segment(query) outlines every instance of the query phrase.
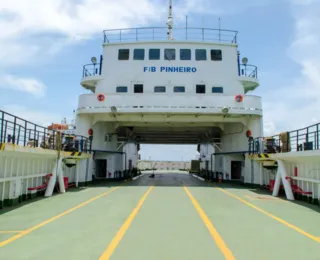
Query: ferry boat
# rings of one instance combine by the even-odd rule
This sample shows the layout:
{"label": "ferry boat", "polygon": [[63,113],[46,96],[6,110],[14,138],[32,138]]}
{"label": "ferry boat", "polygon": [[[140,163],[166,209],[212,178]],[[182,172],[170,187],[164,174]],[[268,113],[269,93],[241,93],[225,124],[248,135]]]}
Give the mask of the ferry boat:
{"label": "ferry boat", "polygon": [[[81,85],[92,93],[80,95],[75,121],[69,124],[65,121],[45,127],[34,124],[15,115],[0,110],[0,254],[3,259],[111,259],[198,259],[315,259],[319,259],[319,209],[320,203],[319,124],[269,137],[263,135],[263,114],[261,97],[249,94],[259,86],[257,66],[248,64],[248,58],[240,56],[237,31],[218,29],[186,27],[173,27],[172,4],[170,0],[167,26],[105,30],[103,41],[103,49],[99,63],[96,57],[91,58],[92,63],[83,66]],[[200,154],[199,159],[190,162],[190,173],[156,172],[156,168],[164,170],[169,166],[161,162],[139,162],[139,152],[141,144],[194,144]],[[62,195],[30,203],[27,207],[13,208],[36,196],[51,197],[54,193]],[[300,199],[315,205],[286,203],[275,197],[285,195],[288,201]],[[140,173],[138,165],[148,168],[151,172]],[[259,250],[243,249],[243,243]],[[215,244],[208,243],[209,233]],[[40,243],[49,237],[53,238],[47,243]],[[208,230],[201,227],[200,218]],[[281,243],[275,241],[283,236]],[[301,246],[291,247],[294,243]],[[23,250],[30,247],[34,250]]]}
{"label": "ferry boat", "polygon": [[152,27],[104,30],[103,51],[98,64],[96,56],[91,59],[92,63],[84,66],[81,85],[93,93],[79,96],[76,124],[77,134],[86,136],[90,130],[93,134],[92,150],[95,154],[96,164],[99,170],[95,172],[95,178],[106,178],[106,172],[111,172],[129,170],[137,166],[139,144],[197,144],[201,156],[201,168],[207,171],[217,171],[223,173],[223,178],[251,182],[251,174],[245,175],[250,169],[249,159],[245,157],[248,147],[248,136],[262,136],[262,108],[261,97],[248,94],[259,86],[257,66],[248,64],[248,59],[239,55],[237,31],[219,29],[187,27],[183,28],[174,27],[170,8],[167,27]]}

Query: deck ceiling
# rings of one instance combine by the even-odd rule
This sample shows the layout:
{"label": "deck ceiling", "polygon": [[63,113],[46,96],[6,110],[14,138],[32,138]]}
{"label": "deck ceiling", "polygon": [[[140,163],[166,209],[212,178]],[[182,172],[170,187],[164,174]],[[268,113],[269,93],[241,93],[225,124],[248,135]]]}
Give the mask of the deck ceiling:
{"label": "deck ceiling", "polygon": [[143,144],[197,144],[203,141],[212,141],[219,139],[221,130],[217,127],[172,127],[168,126],[166,127],[162,126],[152,127],[148,126],[148,127],[139,126],[131,127],[122,127],[117,128],[118,140],[121,141],[127,141],[131,138],[137,142]]}

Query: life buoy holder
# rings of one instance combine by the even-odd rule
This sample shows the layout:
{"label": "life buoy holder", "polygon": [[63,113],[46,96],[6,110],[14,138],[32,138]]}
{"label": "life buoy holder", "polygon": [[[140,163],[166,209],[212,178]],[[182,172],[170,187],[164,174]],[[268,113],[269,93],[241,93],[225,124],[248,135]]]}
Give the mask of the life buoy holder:
{"label": "life buoy holder", "polygon": [[242,102],[243,100],[243,96],[239,94],[240,95],[236,95],[235,98],[235,100],[238,102]]}
{"label": "life buoy holder", "polygon": [[100,94],[97,95],[97,99],[101,102],[105,100],[105,95],[100,93]]}
{"label": "life buoy holder", "polygon": [[252,133],[251,130],[247,130],[246,132],[246,136],[249,137],[251,137]]}
{"label": "life buoy holder", "polygon": [[91,127],[88,131],[88,135],[91,136],[93,135],[93,129]]}

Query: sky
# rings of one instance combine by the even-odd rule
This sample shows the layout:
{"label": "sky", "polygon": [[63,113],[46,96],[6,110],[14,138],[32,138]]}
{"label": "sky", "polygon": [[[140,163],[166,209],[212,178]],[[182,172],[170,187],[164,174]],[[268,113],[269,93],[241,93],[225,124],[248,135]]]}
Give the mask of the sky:
{"label": "sky", "polygon": [[[92,56],[99,57],[102,52],[102,29],[150,26],[165,26],[167,19],[167,0],[45,0],[0,0],[0,109],[45,126],[55,122],[59,122],[65,117],[72,119],[73,115],[72,111],[77,108],[78,96],[88,92],[81,87],[82,66],[89,63]],[[189,26],[218,28],[218,18],[221,17],[221,29],[239,30],[239,50],[242,56],[246,56],[251,64],[258,66],[259,88],[250,94],[262,96],[264,113],[264,135],[268,136],[283,131],[298,129],[320,121],[320,17],[317,12],[320,8],[320,0],[173,0],[174,25],[183,26],[187,14]],[[157,160],[189,160],[196,157],[196,146],[159,146],[141,145],[142,158]]]}

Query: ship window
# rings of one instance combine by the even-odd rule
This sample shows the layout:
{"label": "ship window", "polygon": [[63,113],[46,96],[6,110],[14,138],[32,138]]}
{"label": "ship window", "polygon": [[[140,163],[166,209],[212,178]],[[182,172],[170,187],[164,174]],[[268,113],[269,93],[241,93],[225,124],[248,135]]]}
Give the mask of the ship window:
{"label": "ship window", "polygon": [[222,60],[222,51],[220,50],[211,50],[211,60]]}
{"label": "ship window", "polygon": [[174,86],[174,92],[175,92],[178,93],[176,92],[180,93],[185,92],[185,87],[183,86]]}
{"label": "ship window", "polygon": [[160,58],[160,49],[149,49],[149,60],[159,60]]}
{"label": "ship window", "polygon": [[164,52],[164,59],[166,60],[170,60],[168,61],[172,60],[175,60],[175,56],[176,52],[175,54],[175,49],[165,49]]}
{"label": "ship window", "polygon": [[223,93],[223,87],[212,87],[212,93]]}
{"label": "ship window", "polygon": [[154,88],[154,92],[158,93],[162,93],[166,92],[166,87],[164,86],[155,86]]}
{"label": "ship window", "polygon": [[205,94],[206,90],[205,92],[205,85],[196,85],[196,93],[199,94]]}
{"label": "ship window", "polygon": [[134,93],[143,93],[143,84],[135,84],[134,87]]}
{"label": "ship window", "polygon": [[180,49],[180,60],[191,60],[191,50],[189,49]]}
{"label": "ship window", "polygon": [[195,52],[196,59],[197,61],[201,60],[205,60],[207,59],[206,50],[204,49],[196,49]]}
{"label": "ship window", "polygon": [[129,60],[129,49],[119,49],[118,55],[118,59],[121,60]]}
{"label": "ship window", "polygon": [[116,88],[116,92],[121,93],[128,92],[128,88],[125,86],[119,86]]}
{"label": "ship window", "polygon": [[144,60],[145,52],[145,50],[143,49],[134,49],[134,55],[133,59],[136,60]]}

